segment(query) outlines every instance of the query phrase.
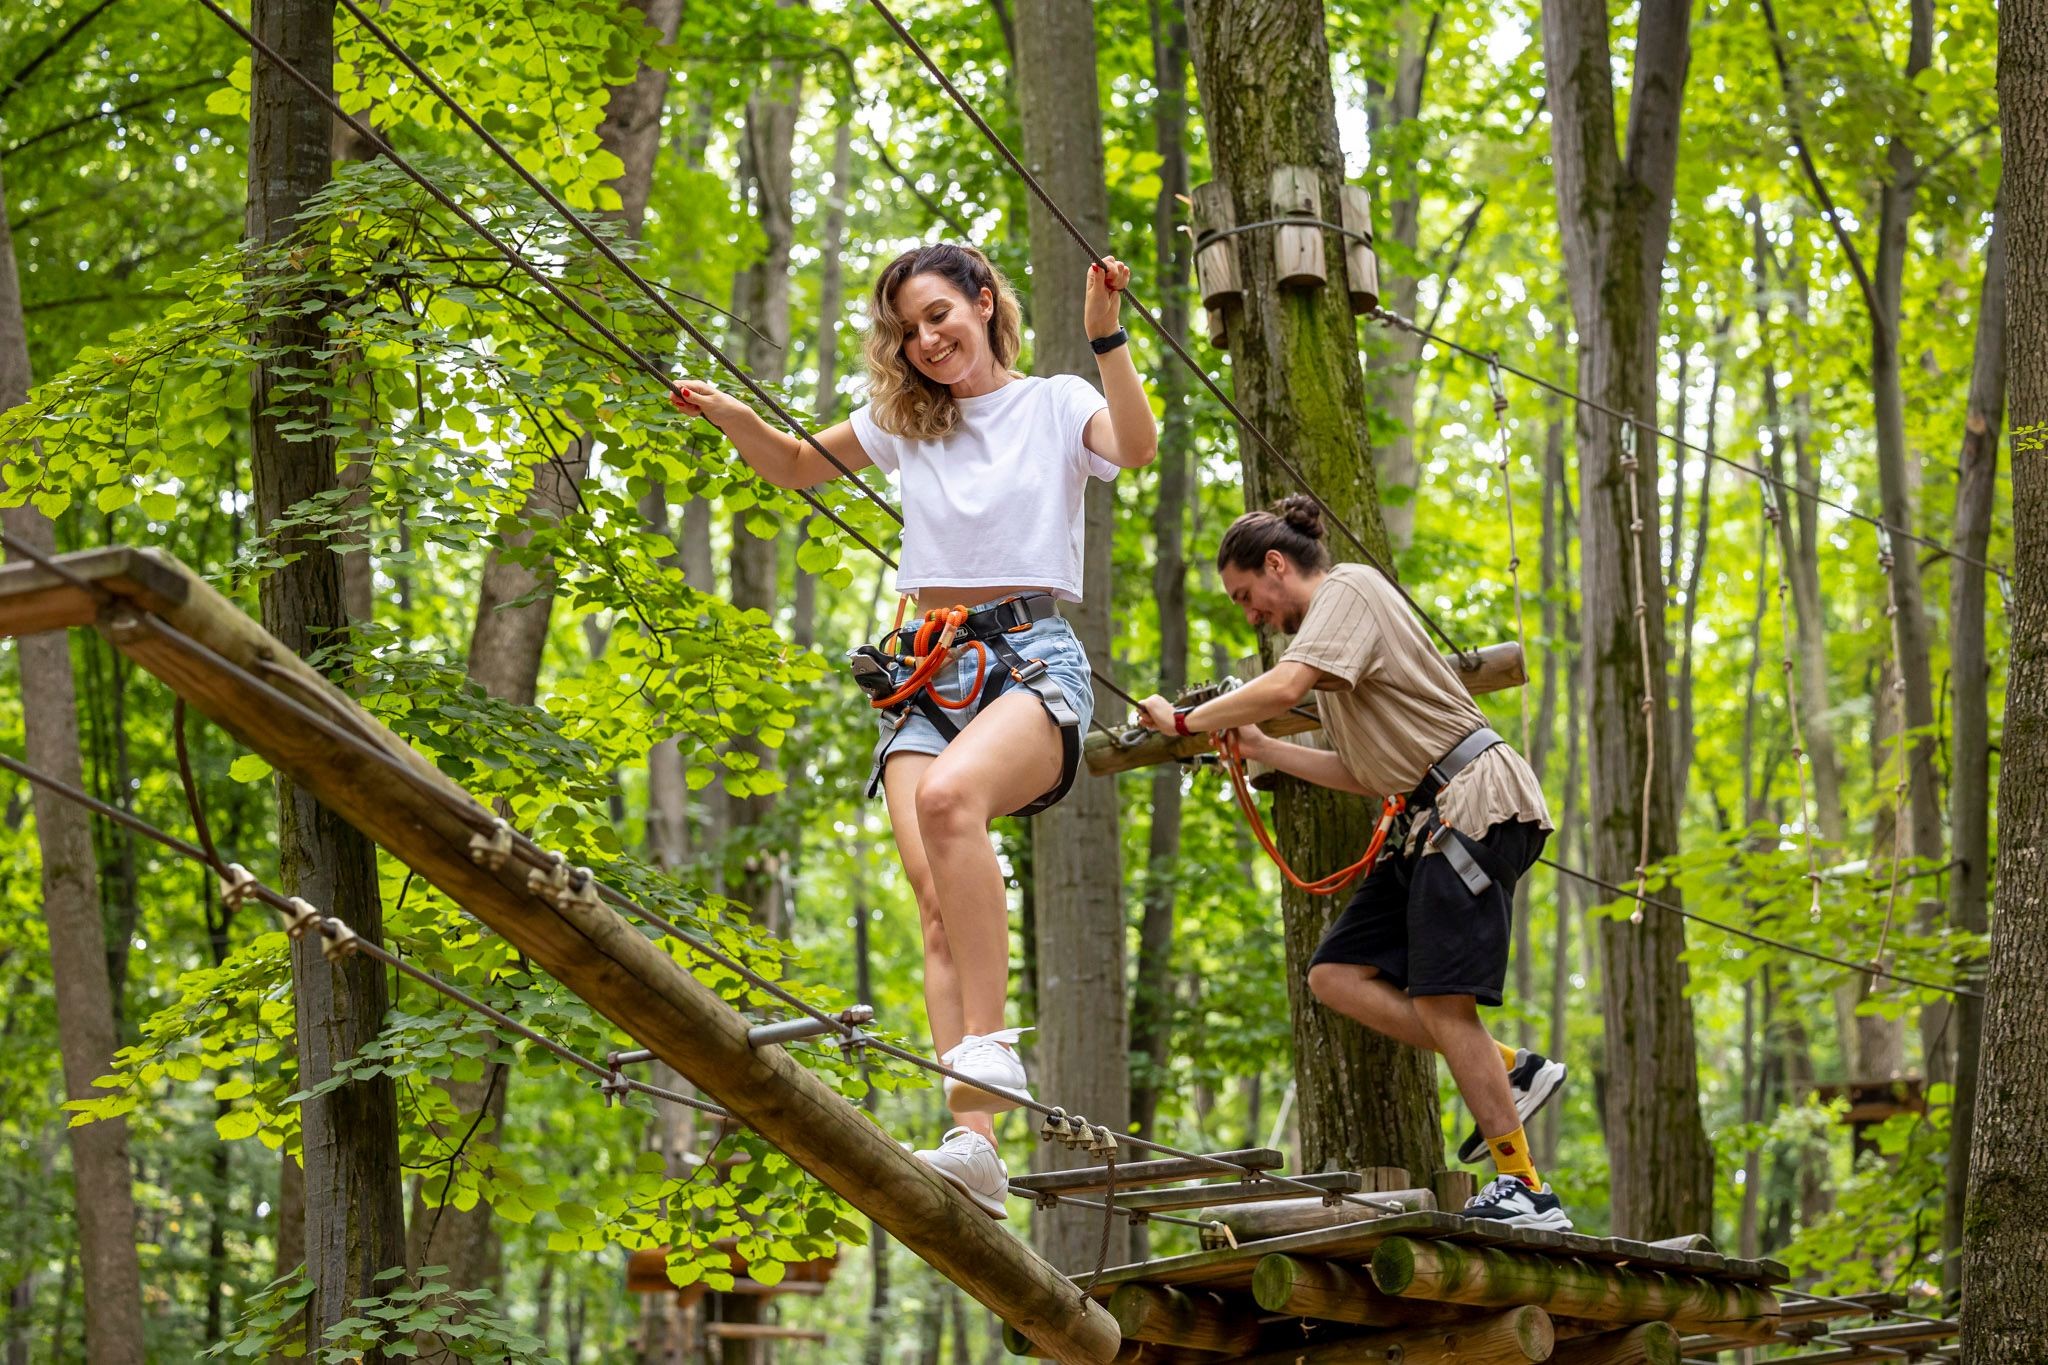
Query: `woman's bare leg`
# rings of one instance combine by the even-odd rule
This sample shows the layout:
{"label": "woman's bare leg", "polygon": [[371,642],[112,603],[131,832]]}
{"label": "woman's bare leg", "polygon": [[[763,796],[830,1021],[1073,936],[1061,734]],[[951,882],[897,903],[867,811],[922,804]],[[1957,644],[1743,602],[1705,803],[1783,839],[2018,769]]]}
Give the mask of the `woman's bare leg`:
{"label": "woman's bare leg", "polygon": [[988,832],[991,821],[1030,802],[1056,784],[1060,766],[1059,730],[1034,694],[1022,691],[1003,695],[981,712],[924,772],[915,787],[915,821],[934,888],[939,915],[956,977],[964,1031],[981,1036],[1004,1028],[1009,979],[1009,920],[1007,890]]}

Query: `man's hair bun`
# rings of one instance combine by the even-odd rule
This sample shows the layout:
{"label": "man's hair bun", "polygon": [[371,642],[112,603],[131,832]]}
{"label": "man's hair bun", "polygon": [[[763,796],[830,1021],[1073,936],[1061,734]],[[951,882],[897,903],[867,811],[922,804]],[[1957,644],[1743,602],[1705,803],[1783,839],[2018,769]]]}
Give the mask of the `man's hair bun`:
{"label": "man's hair bun", "polygon": [[1277,502],[1274,509],[1290,529],[1312,540],[1323,540],[1326,534],[1320,505],[1306,494],[1291,494]]}

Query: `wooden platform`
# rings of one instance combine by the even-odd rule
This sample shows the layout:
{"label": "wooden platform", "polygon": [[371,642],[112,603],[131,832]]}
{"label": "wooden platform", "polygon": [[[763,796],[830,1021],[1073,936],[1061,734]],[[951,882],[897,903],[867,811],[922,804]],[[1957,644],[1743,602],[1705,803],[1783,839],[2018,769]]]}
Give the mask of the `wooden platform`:
{"label": "wooden platform", "polygon": [[[1815,1353],[1789,1358],[1811,1364],[1939,1358],[1954,1324],[1898,1320],[1836,1331],[1832,1319],[1883,1316],[1897,1305],[1879,1295],[1841,1303],[1813,1299],[1783,1288],[1790,1274],[1779,1261],[1743,1259],[1691,1246],[1516,1229],[1442,1213],[1424,1212],[1379,1218],[1105,1270],[1092,1291],[1116,1319],[1126,1342],[1119,1361],[1172,1363],[1233,1360],[1268,1365],[1400,1360],[1407,1365],[1513,1365],[1544,1360],[1583,1365],[1673,1365],[1714,1360],[1718,1353],[1780,1344],[1809,1345]],[[1010,1337],[1013,1351],[1030,1354],[1020,1338]]]}

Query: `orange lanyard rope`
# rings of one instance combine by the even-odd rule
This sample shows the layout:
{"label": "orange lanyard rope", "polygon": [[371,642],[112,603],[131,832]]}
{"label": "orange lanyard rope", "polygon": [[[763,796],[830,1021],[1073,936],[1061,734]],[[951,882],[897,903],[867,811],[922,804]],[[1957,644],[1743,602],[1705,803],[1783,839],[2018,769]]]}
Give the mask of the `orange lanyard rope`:
{"label": "orange lanyard rope", "polygon": [[1213,740],[1230,779],[1236,800],[1264,851],[1292,885],[1312,895],[1323,896],[1337,894],[1363,875],[1369,874],[1379,859],[1394,822],[1408,808],[1405,795],[1397,794],[1384,799],[1380,816],[1365,854],[1354,864],[1314,881],[1306,880],[1294,871],[1281,854],[1260,815],[1247,780],[1240,746],[1233,731],[1215,733]]}
{"label": "orange lanyard rope", "polygon": [[[913,640],[913,668],[905,683],[892,694],[872,700],[871,705],[877,709],[901,704],[922,691],[929,691],[931,697],[942,709],[963,710],[972,705],[979,696],[987,673],[989,653],[982,641],[970,640],[967,646],[976,651],[978,658],[974,683],[960,701],[950,701],[937,691],[934,678],[951,656],[952,641],[969,614],[965,606],[957,605],[949,609],[928,611]],[[906,598],[899,601],[897,621],[900,629]],[[891,641],[897,637],[892,630]]]}

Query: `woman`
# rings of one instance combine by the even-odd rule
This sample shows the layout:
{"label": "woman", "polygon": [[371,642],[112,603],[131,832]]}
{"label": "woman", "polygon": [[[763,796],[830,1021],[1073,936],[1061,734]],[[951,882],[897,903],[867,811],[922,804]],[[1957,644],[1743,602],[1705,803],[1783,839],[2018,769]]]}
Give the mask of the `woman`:
{"label": "woman", "polygon": [[[897,588],[957,625],[961,652],[917,699],[885,712],[875,761],[901,859],[919,908],[925,951],[925,998],[935,1043],[948,1066],[980,1083],[1022,1093],[1028,1081],[1013,1047],[1021,1030],[1005,1028],[1008,979],[1008,910],[1005,883],[987,830],[993,818],[1049,804],[1065,791],[1094,702],[1087,656],[1052,604],[1082,600],[1083,497],[1087,481],[1148,464],[1156,454],[1157,426],[1117,317],[1130,270],[1113,259],[1088,269],[1083,321],[1097,358],[1101,392],[1075,376],[1030,377],[1013,370],[1022,338],[1018,303],[1005,278],[972,247],[938,244],[903,253],[883,270],[873,290],[866,343],[870,402],[816,438],[848,472],[874,465],[899,476],[905,523]],[[841,473],[809,444],[770,427],[752,408],[700,381],[683,381],[675,397],[678,409],[713,422],[754,470],[777,487],[809,488]],[[938,1148],[917,1153],[994,1218],[1003,1218],[1008,1175],[995,1149],[992,1116],[1016,1102],[949,1078],[946,1093],[957,1123]],[[999,665],[1006,656],[1022,661],[1014,676]],[[977,701],[961,707],[987,669]]]}

